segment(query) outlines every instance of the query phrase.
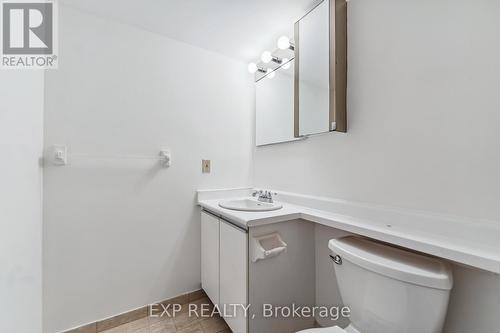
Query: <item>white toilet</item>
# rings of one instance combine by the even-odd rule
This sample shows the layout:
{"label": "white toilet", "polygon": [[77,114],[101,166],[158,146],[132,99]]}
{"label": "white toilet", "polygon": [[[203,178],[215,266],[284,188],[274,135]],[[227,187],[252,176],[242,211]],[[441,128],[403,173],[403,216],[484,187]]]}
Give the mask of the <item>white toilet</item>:
{"label": "white toilet", "polygon": [[301,331],[303,333],[440,333],[445,319],[450,293],[453,283],[451,269],[447,264],[437,259],[428,257],[358,237],[349,236],[344,238],[329,240],[329,246],[343,303],[350,307],[351,313],[350,319],[351,323],[347,328],[333,327],[312,329]]}

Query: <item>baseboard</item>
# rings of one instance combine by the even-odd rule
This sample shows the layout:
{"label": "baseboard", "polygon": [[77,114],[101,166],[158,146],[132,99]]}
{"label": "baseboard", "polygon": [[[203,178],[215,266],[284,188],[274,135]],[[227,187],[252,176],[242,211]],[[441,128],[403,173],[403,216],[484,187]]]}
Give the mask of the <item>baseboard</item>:
{"label": "baseboard", "polygon": [[[148,305],[111,317],[87,324],[62,332],[63,333],[99,333],[137,320],[148,316],[149,312],[149,305]],[[202,289],[184,294],[156,303],[165,305],[172,304],[186,304],[192,301],[200,299],[207,296]]]}

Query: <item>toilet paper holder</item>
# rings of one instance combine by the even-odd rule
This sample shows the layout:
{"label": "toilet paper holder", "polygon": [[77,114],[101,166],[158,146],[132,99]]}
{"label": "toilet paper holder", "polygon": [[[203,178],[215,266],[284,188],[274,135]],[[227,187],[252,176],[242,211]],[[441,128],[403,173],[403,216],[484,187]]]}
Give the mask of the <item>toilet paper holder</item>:
{"label": "toilet paper holder", "polygon": [[276,256],[287,251],[287,245],[282,239],[280,235],[276,232],[274,233],[252,237],[252,247],[251,245],[252,253],[252,262],[256,262],[260,260],[271,258]]}

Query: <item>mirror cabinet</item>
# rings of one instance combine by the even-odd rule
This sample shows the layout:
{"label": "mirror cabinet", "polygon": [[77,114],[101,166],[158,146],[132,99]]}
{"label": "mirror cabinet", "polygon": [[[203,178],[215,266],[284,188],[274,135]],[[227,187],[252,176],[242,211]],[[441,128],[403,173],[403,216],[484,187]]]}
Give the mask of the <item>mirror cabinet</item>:
{"label": "mirror cabinet", "polygon": [[347,132],[346,98],[347,88],[347,0],[323,0],[295,23],[293,43],[287,50],[278,49],[273,53],[270,65],[260,64],[256,77],[256,145],[262,145],[299,140],[311,135],[335,131],[340,132]]}
{"label": "mirror cabinet", "polygon": [[288,65],[282,66],[275,70],[272,79],[265,77],[256,82],[256,142],[257,146],[290,141],[294,139],[294,132],[293,128],[294,120],[293,110],[294,106],[294,60],[290,60]]}

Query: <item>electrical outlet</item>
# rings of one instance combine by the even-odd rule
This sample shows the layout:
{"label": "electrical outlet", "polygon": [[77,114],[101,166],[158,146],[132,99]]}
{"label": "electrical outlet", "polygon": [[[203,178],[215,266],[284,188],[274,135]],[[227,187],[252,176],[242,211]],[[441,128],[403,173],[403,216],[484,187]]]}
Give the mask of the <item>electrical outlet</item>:
{"label": "electrical outlet", "polygon": [[205,173],[210,173],[211,169],[211,161],[209,160],[202,160],[202,172]]}
{"label": "electrical outlet", "polygon": [[64,145],[53,145],[52,148],[52,163],[55,165],[59,166],[63,166],[67,164],[67,147]]}

